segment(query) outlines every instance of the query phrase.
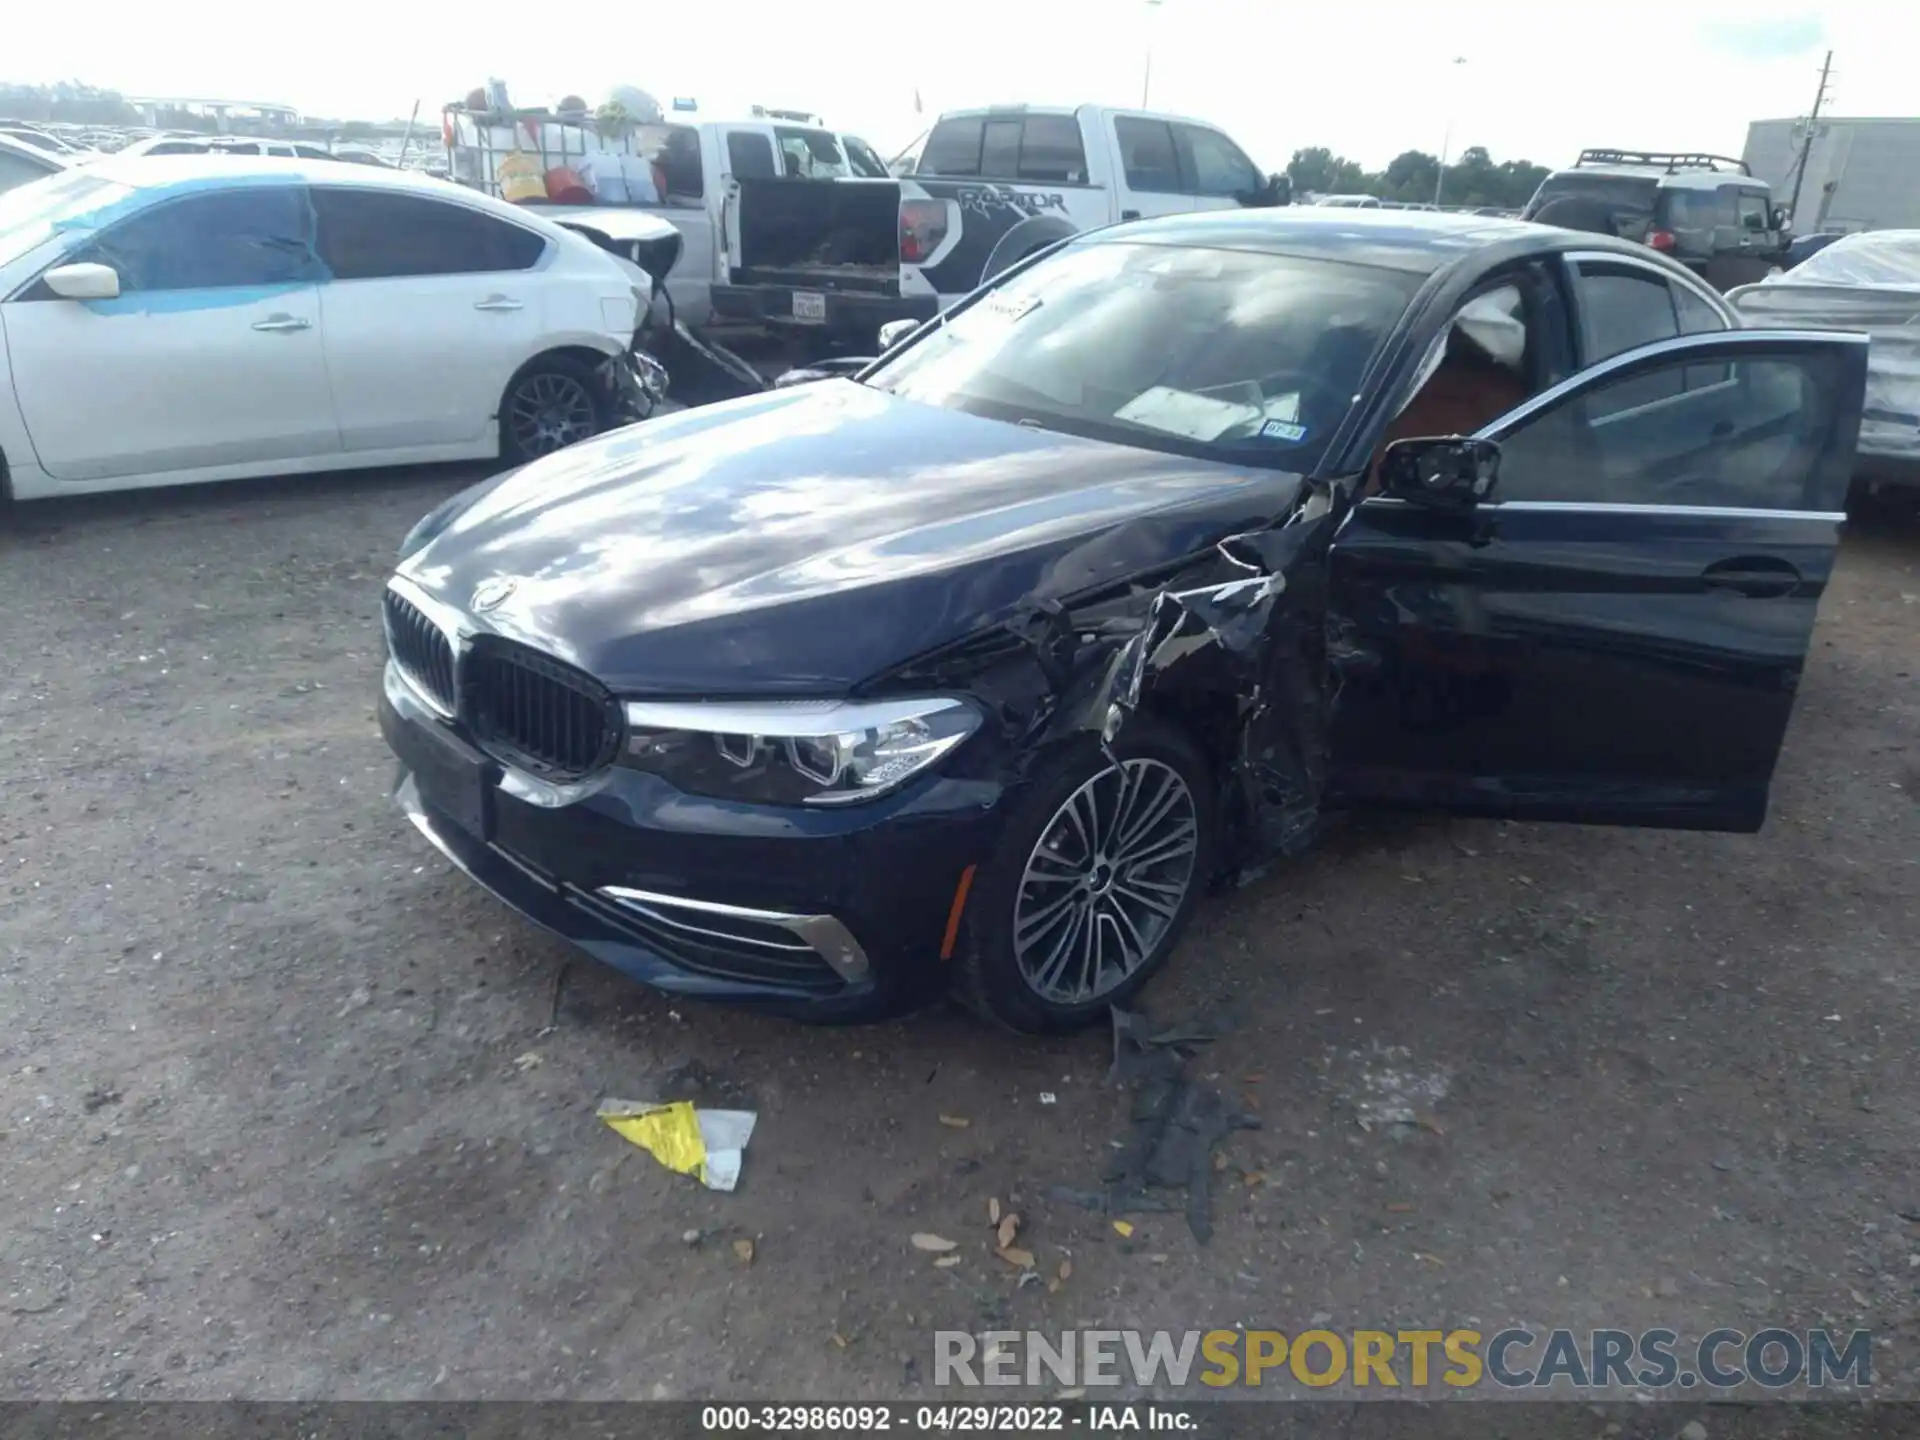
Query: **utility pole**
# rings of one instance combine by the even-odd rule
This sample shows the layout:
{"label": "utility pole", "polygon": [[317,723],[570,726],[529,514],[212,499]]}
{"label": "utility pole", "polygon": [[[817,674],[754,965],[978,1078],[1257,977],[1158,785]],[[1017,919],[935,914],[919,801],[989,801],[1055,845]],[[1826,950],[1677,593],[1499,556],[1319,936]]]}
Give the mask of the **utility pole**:
{"label": "utility pole", "polygon": [[[1441,202],[1455,110],[1457,106],[1457,84],[1449,88],[1448,99],[1448,117],[1440,155],[1433,200],[1433,204],[1437,210]],[[1454,68],[1467,64],[1466,56],[1455,56],[1451,63]]]}
{"label": "utility pole", "polygon": [[1795,166],[1794,181],[1788,208],[1789,216],[1797,222],[1797,206],[1816,134],[1817,120],[1827,96],[1833,52],[1829,50],[1825,57],[1820,75],[1819,87],[1807,122],[1806,130]]}

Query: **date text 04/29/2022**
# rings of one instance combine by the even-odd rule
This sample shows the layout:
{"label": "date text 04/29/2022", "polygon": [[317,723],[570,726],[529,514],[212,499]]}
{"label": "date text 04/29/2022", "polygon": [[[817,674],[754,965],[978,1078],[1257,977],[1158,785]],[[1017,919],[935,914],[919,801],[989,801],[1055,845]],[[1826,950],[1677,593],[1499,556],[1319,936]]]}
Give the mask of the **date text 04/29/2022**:
{"label": "date text 04/29/2022", "polygon": [[1191,1435],[1199,1429],[1199,1419],[1192,1411],[1179,1407],[1146,1404],[994,1405],[964,1403],[928,1405],[722,1405],[702,1407],[701,1430],[708,1434],[811,1433],[1021,1434],[1154,1432]]}

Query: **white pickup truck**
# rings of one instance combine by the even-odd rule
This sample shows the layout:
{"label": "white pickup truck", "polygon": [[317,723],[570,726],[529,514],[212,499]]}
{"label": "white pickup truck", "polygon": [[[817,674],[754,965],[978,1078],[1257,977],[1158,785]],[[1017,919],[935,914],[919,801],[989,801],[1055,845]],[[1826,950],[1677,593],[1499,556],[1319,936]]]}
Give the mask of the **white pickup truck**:
{"label": "white pickup truck", "polygon": [[931,289],[945,305],[1037,250],[1078,232],[1129,220],[1204,210],[1289,204],[1291,187],[1284,175],[1263,173],[1237,144],[1215,125],[1185,117],[1087,104],[1068,109],[1018,105],[943,112],[931,129],[910,174],[901,177],[900,244],[907,292]]}
{"label": "white pickup truck", "polygon": [[[452,179],[530,206],[622,253],[657,275],[663,273],[678,318],[695,325],[728,322],[822,332],[870,345],[879,326],[899,318],[928,319],[938,308],[929,283],[904,273],[900,257],[902,191],[878,155],[864,141],[809,122],[763,115],[743,120],[682,120],[673,115],[604,135],[592,116],[561,116],[545,111],[485,112],[450,106],[443,125]],[[681,239],[676,256],[659,252],[660,220],[670,223]]]}

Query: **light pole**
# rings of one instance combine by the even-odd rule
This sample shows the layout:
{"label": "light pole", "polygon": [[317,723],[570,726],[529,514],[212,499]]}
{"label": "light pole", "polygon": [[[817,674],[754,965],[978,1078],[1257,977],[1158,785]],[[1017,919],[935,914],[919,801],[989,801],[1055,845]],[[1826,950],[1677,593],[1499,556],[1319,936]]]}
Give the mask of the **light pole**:
{"label": "light pole", "polygon": [[1151,72],[1155,17],[1162,0],[1144,0],[1146,10],[1147,36],[1141,107],[1147,109],[1150,90]]}
{"label": "light pole", "polygon": [[[1450,84],[1447,100],[1447,119],[1437,171],[1433,203],[1437,209],[1441,202],[1450,145],[1451,132],[1457,100],[1457,84]],[[1456,68],[1467,64],[1466,57],[1455,56],[1450,63]]]}

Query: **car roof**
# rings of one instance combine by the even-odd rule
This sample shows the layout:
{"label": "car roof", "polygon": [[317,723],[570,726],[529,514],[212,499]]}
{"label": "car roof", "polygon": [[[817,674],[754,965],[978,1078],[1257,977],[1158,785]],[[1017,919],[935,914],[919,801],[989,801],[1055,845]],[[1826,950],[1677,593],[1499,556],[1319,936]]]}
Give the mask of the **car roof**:
{"label": "car roof", "polygon": [[49,173],[76,164],[78,158],[69,153],[51,151],[0,132],[0,151],[12,155],[40,161],[47,165]]}
{"label": "car roof", "polygon": [[1435,272],[1467,252],[1496,244],[1536,239],[1541,250],[1570,248],[1615,249],[1637,257],[1646,247],[1504,218],[1444,212],[1346,207],[1288,206],[1234,211],[1206,211],[1135,221],[1096,232],[1098,238],[1119,242],[1177,244],[1335,259],[1422,274]]}
{"label": "car roof", "polygon": [[1668,171],[1647,166],[1601,165],[1583,165],[1555,171],[1550,178],[1556,180],[1572,177],[1597,176],[1612,179],[1632,179],[1645,181],[1652,188],[1717,189],[1724,185],[1735,185],[1765,190],[1770,188],[1765,180],[1751,175],[1705,169]]}
{"label": "car roof", "polygon": [[489,199],[481,193],[413,171],[349,165],[335,159],[271,156],[225,152],[210,154],[147,156],[110,155],[89,163],[91,170],[107,178],[136,188],[176,185],[202,181],[278,178],[290,183],[343,184],[361,188],[427,189],[438,194],[480,203]]}

